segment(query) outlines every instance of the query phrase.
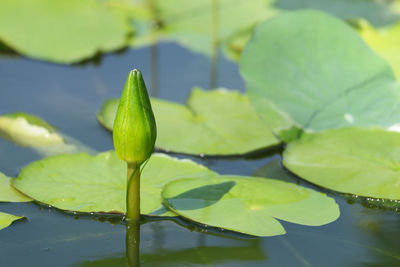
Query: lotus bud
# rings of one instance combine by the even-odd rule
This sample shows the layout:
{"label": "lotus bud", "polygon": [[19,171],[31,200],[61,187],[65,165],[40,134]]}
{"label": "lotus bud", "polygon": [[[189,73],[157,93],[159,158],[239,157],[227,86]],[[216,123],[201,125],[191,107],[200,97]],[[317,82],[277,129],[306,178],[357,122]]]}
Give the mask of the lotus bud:
{"label": "lotus bud", "polygon": [[140,165],[150,157],[154,149],[156,137],[156,124],[150,101],[144,80],[140,71],[135,69],[130,72],[126,81],[120,100],[113,127],[113,139],[116,152],[119,158],[125,161],[129,164]]}

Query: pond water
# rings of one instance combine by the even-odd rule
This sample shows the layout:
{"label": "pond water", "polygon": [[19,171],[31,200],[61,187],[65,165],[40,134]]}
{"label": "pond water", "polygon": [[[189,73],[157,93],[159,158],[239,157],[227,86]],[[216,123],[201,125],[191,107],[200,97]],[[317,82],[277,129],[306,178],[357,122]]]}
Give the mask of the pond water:
{"label": "pond water", "polygon": [[[400,218],[397,212],[365,207],[358,202],[351,204],[342,195],[325,192],[335,198],[341,209],[341,216],[336,222],[320,227],[310,227],[282,222],[288,234],[282,236],[265,238],[252,237],[193,224],[180,219],[148,219],[141,226],[140,260],[142,266],[400,266]],[[152,96],[183,103],[193,86],[209,88],[210,62],[208,58],[190,52],[175,44],[162,44],[157,47],[126,51],[101,57],[99,61],[89,61],[84,64],[65,66],[40,62],[14,56],[4,55],[0,57],[0,114],[21,111],[33,114],[43,118],[62,132],[76,139],[97,151],[105,151],[113,148],[111,135],[96,122],[96,114],[105,98],[119,97],[129,69],[140,67],[151,90]],[[0,203],[0,211],[26,216],[27,219],[15,222],[12,226],[0,231],[0,266],[126,266],[125,247],[125,226],[118,217],[111,221],[89,215],[80,216],[32,203]],[[237,158],[205,159],[198,157],[189,157],[222,174],[255,175],[288,180],[315,188],[307,183],[287,173],[280,165],[280,151],[276,149],[249,159]],[[32,150],[19,147],[0,138],[0,170],[9,176],[16,176],[20,168],[41,157]],[[217,86],[244,90],[244,84],[239,74],[237,65],[220,57]],[[188,156],[176,155],[183,158]]]}

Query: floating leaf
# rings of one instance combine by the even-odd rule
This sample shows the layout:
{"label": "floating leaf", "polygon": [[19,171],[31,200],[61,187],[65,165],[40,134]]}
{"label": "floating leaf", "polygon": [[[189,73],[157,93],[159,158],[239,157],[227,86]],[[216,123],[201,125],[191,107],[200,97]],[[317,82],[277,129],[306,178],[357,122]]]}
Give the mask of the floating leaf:
{"label": "floating leaf", "polygon": [[[191,94],[187,102],[187,106],[156,99],[152,99],[152,105],[156,120],[158,132],[156,146],[161,149],[190,154],[224,155],[241,154],[245,154],[257,150],[264,149],[270,146],[277,145],[279,142],[272,134],[268,127],[262,122],[249,104],[247,97],[235,91],[228,91],[223,89],[219,89],[211,91],[204,91],[200,89],[194,89]],[[107,128],[111,130],[119,100],[108,100],[104,104],[98,116],[99,122]]]}
{"label": "floating leaf", "polygon": [[[213,28],[212,11],[213,5],[212,1],[196,0],[187,1],[185,0],[166,0],[162,1],[157,1],[160,19],[165,24],[164,31],[164,38],[168,40],[176,41],[194,51],[206,54],[210,54],[212,50],[212,34]],[[263,0],[242,1],[240,0],[219,0],[217,2],[218,36],[219,43],[223,43],[227,39],[235,34],[252,28],[259,22],[275,14],[277,11],[269,7],[269,1]]]}
{"label": "floating leaf", "polygon": [[220,0],[216,1],[216,17],[217,25],[214,26],[213,17],[213,1],[195,0],[188,1],[182,0],[153,0],[150,5],[145,1],[137,1],[129,6],[140,10],[139,14],[134,17],[130,15],[135,31],[134,38],[132,38],[132,46],[136,47],[150,44],[157,40],[159,41],[176,42],[193,51],[207,55],[211,54],[213,50],[213,31],[216,35],[217,43],[228,49],[228,52],[234,52],[229,44],[236,41],[236,37],[248,39],[254,26],[259,22],[274,15],[278,11],[271,7],[272,0],[254,0],[250,1],[234,0]]}
{"label": "floating leaf", "polygon": [[[100,212],[121,213],[125,212],[126,178],[126,163],[118,159],[114,151],[110,151],[93,156],[85,153],[73,154],[66,154],[50,157],[34,162],[21,170],[20,174],[13,182],[13,186],[22,192],[36,200],[61,209],[82,212]],[[141,214],[164,216],[173,216],[172,212],[167,212],[162,205],[161,190],[165,184],[175,179],[185,177],[199,177],[213,175],[214,173],[205,167],[188,160],[180,160],[161,154],[154,154],[148,162],[141,176]]]}
{"label": "floating leaf", "polygon": [[307,134],[297,141],[289,144],[283,155],[283,163],[290,171],[312,183],[336,191],[368,197],[400,200],[400,133],[394,132],[390,132],[376,128],[369,129],[351,128],[330,130],[315,134]]}
{"label": "floating leaf", "polygon": [[387,60],[392,67],[398,79],[400,79],[400,46],[399,48],[400,40],[400,22],[397,23],[389,27],[383,28],[375,29],[365,21],[360,21],[358,24],[359,27],[358,30],[361,36],[367,44],[386,60]]}
{"label": "floating leaf", "polygon": [[7,177],[2,173],[0,171],[0,202],[24,202],[31,201],[31,199],[22,194],[13,188],[10,183],[11,183],[12,179]]}
{"label": "floating leaf", "polygon": [[93,150],[87,147],[76,140],[56,132],[54,128],[42,119],[32,115],[20,112],[11,114],[7,114],[0,116],[0,136],[20,146],[33,148],[39,153],[46,156],[64,153],[88,152],[93,153]]}
{"label": "floating leaf", "polygon": [[18,216],[17,216],[1,212],[0,213],[0,230],[5,228],[9,226],[12,222],[22,218],[24,217]]}
{"label": "floating leaf", "polygon": [[18,112],[19,113],[7,114],[0,116],[0,136],[17,144],[21,146],[40,147],[63,144],[64,142],[63,138],[55,132],[54,128],[47,123],[41,119],[35,116],[26,113]]}
{"label": "floating leaf", "polygon": [[39,59],[62,63],[73,63],[92,56],[99,52],[112,51],[123,47],[126,43],[130,27],[126,19],[106,8],[106,4],[95,0],[73,0],[63,1],[41,0],[1,0],[0,5],[0,40],[23,55]]}
{"label": "floating leaf", "polygon": [[285,234],[284,228],[276,219],[283,220],[304,225],[317,226],[329,223],[337,219],[339,215],[339,209],[334,200],[321,193],[294,184],[266,178],[229,176],[220,176],[220,177],[185,179],[176,180],[166,185],[162,194],[165,204],[176,213],[196,222],[256,236],[269,236]]}
{"label": "floating leaf", "polygon": [[372,51],[350,27],[343,22],[329,15],[317,11],[304,10],[300,11],[284,13],[258,26],[253,37],[244,50],[240,64],[241,72],[245,80],[249,98],[256,110],[270,126],[274,132],[286,141],[297,138],[300,130],[313,131],[350,126],[362,126],[379,125],[385,127],[390,126],[400,121],[400,106],[397,100],[400,96],[400,88],[389,65]]}

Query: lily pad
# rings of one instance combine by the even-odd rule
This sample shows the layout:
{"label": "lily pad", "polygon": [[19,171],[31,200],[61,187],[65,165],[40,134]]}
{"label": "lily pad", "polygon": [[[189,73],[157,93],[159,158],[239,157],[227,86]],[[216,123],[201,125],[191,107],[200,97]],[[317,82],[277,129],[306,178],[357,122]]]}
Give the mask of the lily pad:
{"label": "lily pad", "polygon": [[392,67],[395,73],[397,78],[400,79],[400,46],[399,48],[400,40],[400,22],[397,23],[388,27],[375,29],[367,22],[363,20],[358,23],[358,30],[361,36],[368,45],[372,48],[388,62]]}
{"label": "lily pad", "polygon": [[[156,147],[170,151],[190,154],[223,155],[244,154],[267,148],[280,143],[273,135],[264,122],[260,120],[249,103],[247,97],[236,91],[230,91],[223,89],[208,91],[195,88],[192,92],[187,101],[187,106],[174,103],[153,98],[151,101],[157,124],[158,132]],[[113,99],[105,102],[97,117],[100,123],[110,130],[112,130],[113,123],[118,104],[119,99]]]}
{"label": "lily pad", "polygon": [[93,153],[93,150],[80,143],[80,142],[58,132],[49,124],[47,122],[36,116],[21,112],[16,112],[18,113],[7,114],[0,116],[0,137],[4,138],[22,147],[30,147],[37,151],[40,154],[47,156],[63,153],[88,152]]}
{"label": "lily pad", "polygon": [[43,147],[47,146],[63,144],[65,140],[58,134],[57,134],[53,127],[43,120],[35,116],[26,113],[18,112],[19,113],[7,114],[0,116],[0,136],[21,146],[38,147]]}
{"label": "lily pad", "polygon": [[252,177],[225,176],[207,178],[183,179],[174,181],[166,185],[162,194],[165,203],[171,210],[184,217],[200,223],[231,230],[246,234],[258,236],[271,236],[285,234],[284,227],[275,219],[279,219],[303,225],[318,226],[329,223],[337,219],[340,213],[338,206],[333,199],[321,193],[294,184],[271,179]]}
{"label": "lily pad", "polygon": [[[81,212],[93,212],[124,213],[126,209],[125,197],[126,193],[126,163],[118,159],[114,151],[109,151],[93,156],[85,153],[71,154],[64,154],[46,158],[32,163],[21,170],[20,174],[13,182],[13,186],[25,194],[40,202],[53,206],[60,209]],[[203,166],[188,160],[181,160],[161,154],[153,154],[143,171],[141,178],[141,213],[146,215],[173,216],[174,214],[166,211],[162,204],[161,191],[165,184],[175,179],[186,177],[202,177],[216,174]]]}
{"label": "lily pad", "polygon": [[16,190],[11,186],[12,178],[9,178],[2,173],[0,171],[0,202],[27,202],[33,200],[22,194]]}
{"label": "lily pad", "polygon": [[[164,24],[163,33],[164,39],[178,42],[194,51],[209,55],[212,51],[213,13],[213,1],[195,0],[188,1],[184,0],[166,0],[162,1],[156,1],[160,19]],[[218,43],[223,43],[236,34],[251,29],[259,22],[274,15],[277,11],[270,6],[272,1],[260,0],[245,1],[237,0],[218,0],[217,3],[217,16],[218,24],[217,35]]]}
{"label": "lily pad", "polygon": [[390,132],[377,128],[368,129],[352,128],[345,128],[341,129],[336,129],[314,134],[307,134],[297,141],[289,144],[283,154],[283,163],[290,171],[312,183],[339,192],[353,194],[359,196],[400,200],[400,133],[394,132]]}
{"label": "lily pad", "polygon": [[[234,0],[222,0],[214,1],[193,0],[189,1],[181,0],[158,0],[150,2],[141,0],[133,2],[120,4],[118,8],[133,11],[125,14],[131,18],[132,24],[135,29],[134,35],[131,41],[131,46],[136,47],[152,44],[156,41],[169,42],[175,42],[192,51],[206,55],[212,55],[214,48],[214,41],[230,53],[234,52],[229,44],[236,41],[237,37],[248,40],[255,25],[261,21],[272,16],[279,11],[271,6],[273,0],[254,0],[250,1]],[[213,11],[216,11],[218,16],[214,17]],[[213,4],[216,4],[216,10],[213,10]]]}
{"label": "lily pad", "polygon": [[18,216],[17,216],[1,212],[0,213],[0,230],[5,228],[9,226],[12,222],[22,218],[24,217]]}
{"label": "lily pad", "polygon": [[398,100],[400,96],[400,87],[389,65],[365,44],[357,33],[348,25],[336,18],[318,11],[304,10],[293,12],[283,13],[259,25],[243,52],[240,64],[241,73],[246,83],[246,87],[250,101],[258,113],[277,135],[287,142],[299,137],[300,131],[314,132],[326,129],[354,126],[377,126],[388,127],[400,122],[400,106]]}
{"label": "lily pad", "polygon": [[116,50],[125,46],[127,42],[127,36],[131,30],[129,23],[124,17],[107,8],[106,4],[95,0],[73,0],[63,1],[41,0],[1,0],[0,5],[0,40],[13,49],[22,54],[33,58],[61,63],[73,63],[95,55],[95,53]]}

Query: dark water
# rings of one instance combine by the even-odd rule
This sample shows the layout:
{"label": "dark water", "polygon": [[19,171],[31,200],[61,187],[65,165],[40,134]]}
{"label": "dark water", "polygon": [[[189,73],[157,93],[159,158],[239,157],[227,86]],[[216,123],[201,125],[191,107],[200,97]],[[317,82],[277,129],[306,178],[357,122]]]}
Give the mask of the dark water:
{"label": "dark water", "polygon": [[[348,204],[344,197],[327,192],[340,204],[341,216],[336,222],[320,227],[309,227],[282,222],[287,231],[287,235],[267,238],[255,238],[198,226],[179,220],[149,220],[141,226],[141,266],[400,266],[400,215],[395,212],[367,208],[359,204]],[[133,68],[141,68],[148,84],[159,84],[158,90],[152,89],[152,94],[164,99],[183,102],[193,86],[209,87],[209,58],[191,53],[177,45],[165,44],[158,47],[158,62],[152,62],[149,48],[104,56],[98,64],[91,62],[82,65],[62,66],[15,57],[0,56],[0,114],[21,111],[38,115],[63,132],[98,151],[113,149],[111,135],[96,122],[96,114],[105,98],[119,96],[129,70]],[[27,216],[26,220],[17,222],[0,232],[0,266],[126,266],[125,249],[125,225],[119,223],[115,224],[90,216],[77,217],[31,203],[0,203],[0,211]],[[279,151],[251,159],[209,159],[191,158],[223,174],[255,175],[287,179],[309,185],[285,173],[279,164]],[[33,151],[19,147],[0,139],[0,170],[10,176],[15,176],[20,168],[41,157]],[[218,86],[243,90],[244,86],[235,64],[222,59],[219,66]],[[158,75],[150,75],[150,69],[158,69]]]}

